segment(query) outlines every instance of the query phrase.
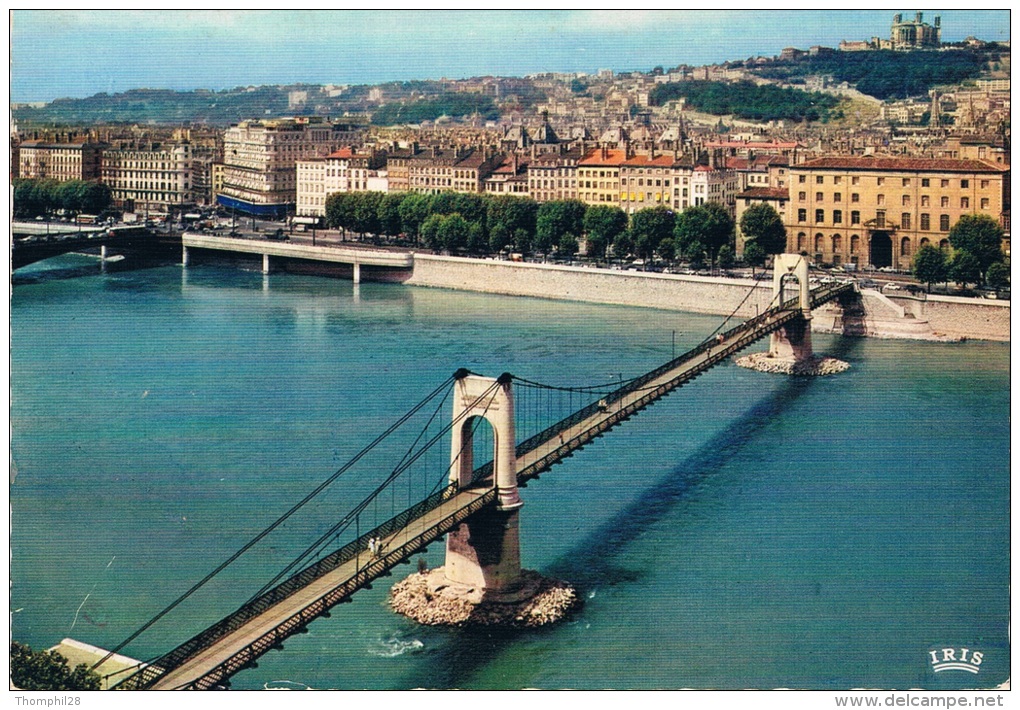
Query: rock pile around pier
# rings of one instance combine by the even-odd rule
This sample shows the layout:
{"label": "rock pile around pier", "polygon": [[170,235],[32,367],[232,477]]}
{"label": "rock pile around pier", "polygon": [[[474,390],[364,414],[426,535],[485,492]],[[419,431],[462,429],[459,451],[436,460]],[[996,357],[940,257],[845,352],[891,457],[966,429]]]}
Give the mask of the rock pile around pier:
{"label": "rock pile around pier", "polygon": [[791,360],[770,357],[768,352],[758,352],[736,359],[736,364],[742,367],[768,373],[801,376],[825,376],[839,373],[848,370],[850,366],[847,362],[832,357],[816,356],[810,359],[798,362]]}
{"label": "rock pile around pier", "polygon": [[528,628],[541,626],[562,620],[578,603],[579,599],[574,588],[565,582],[544,577],[534,571],[522,570],[520,584],[514,595],[514,601],[485,598],[474,589],[449,584],[445,579],[442,567],[431,571],[413,574],[393,586],[390,595],[390,604],[393,610],[421,624],[436,626],[490,626]]}

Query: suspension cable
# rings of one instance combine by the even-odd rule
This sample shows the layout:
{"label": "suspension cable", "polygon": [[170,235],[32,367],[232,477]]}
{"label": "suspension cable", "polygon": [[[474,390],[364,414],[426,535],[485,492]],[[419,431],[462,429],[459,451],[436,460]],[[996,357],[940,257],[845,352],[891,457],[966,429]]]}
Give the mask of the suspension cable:
{"label": "suspension cable", "polygon": [[362,458],[401,426],[434,397],[450,386],[455,377],[450,376],[439,386],[402,416],[384,432],[359,452],[343,466],[325,480],[275,521],[235,552],[225,561],[219,565],[164,609],[158,613],[110,651],[102,659],[92,666],[93,670],[108,660],[196,592],[307,504]]}

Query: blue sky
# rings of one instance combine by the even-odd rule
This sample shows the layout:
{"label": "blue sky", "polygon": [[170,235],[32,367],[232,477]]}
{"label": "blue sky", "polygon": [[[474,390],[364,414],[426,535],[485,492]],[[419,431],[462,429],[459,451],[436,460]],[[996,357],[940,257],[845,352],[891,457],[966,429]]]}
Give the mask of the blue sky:
{"label": "blue sky", "polygon": [[[455,78],[492,74],[515,76],[541,71],[647,70],[657,65],[703,64],[758,55],[775,56],[784,46],[836,45],[841,40],[887,37],[894,12],[912,16],[914,9],[897,10],[797,11],[644,10],[640,11],[128,11],[14,11],[11,32],[11,101],[39,101],[139,88],[218,89],[254,84],[313,83],[369,83],[420,78]],[[940,13],[945,42],[971,36],[1000,41],[1010,40],[1009,11],[924,11],[927,22]]]}

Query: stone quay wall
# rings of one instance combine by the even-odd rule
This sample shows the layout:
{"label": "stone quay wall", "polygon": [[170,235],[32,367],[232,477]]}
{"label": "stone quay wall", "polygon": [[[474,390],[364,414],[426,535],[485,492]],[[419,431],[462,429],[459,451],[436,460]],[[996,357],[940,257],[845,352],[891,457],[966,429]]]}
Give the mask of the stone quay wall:
{"label": "stone quay wall", "polygon": [[[664,309],[726,316],[736,310],[737,317],[750,318],[767,307],[772,299],[771,279],[759,282],[737,279],[610,270],[547,264],[463,258],[417,253],[415,257],[413,272],[403,281],[411,285],[490,293]],[[929,296],[927,300],[908,303],[906,298],[894,300],[917,319],[927,319],[933,331],[956,337],[1010,341],[1010,309],[1008,301]],[[815,317],[813,327],[825,330],[825,318]],[[893,329],[885,337],[902,337]],[[864,299],[866,310],[871,301]]]}

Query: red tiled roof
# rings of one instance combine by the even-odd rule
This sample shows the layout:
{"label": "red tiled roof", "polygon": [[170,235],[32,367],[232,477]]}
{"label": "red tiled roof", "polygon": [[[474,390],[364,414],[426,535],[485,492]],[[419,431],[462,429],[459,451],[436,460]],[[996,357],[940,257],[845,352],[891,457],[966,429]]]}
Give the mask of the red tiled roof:
{"label": "red tiled roof", "polygon": [[663,154],[652,158],[647,155],[635,155],[625,161],[623,165],[629,167],[672,167],[676,161],[672,155],[667,155]]}
{"label": "red tiled roof", "polygon": [[966,159],[935,159],[865,156],[834,156],[810,160],[795,166],[794,169],[822,169],[939,172],[994,173],[1008,172],[1009,168],[997,166],[980,160]]}
{"label": "red tiled roof", "polygon": [[764,150],[767,149],[793,149],[799,147],[799,144],[795,142],[755,142],[733,141],[716,141],[706,143],[706,148],[744,148]]}
{"label": "red tiled roof", "polygon": [[784,188],[754,187],[756,188],[749,188],[736,196],[739,199],[764,199],[789,200],[789,189]]}
{"label": "red tiled roof", "polygon": [[584,157],[578,164],[584,166],[596,166],[600,165],[611,166],[618,166],[622,164],[627,160],[626,151],[622,149],[596,149]]}
{"label": "red tiled roof", "polygon": [[351,158],[355,156],[353,149],[349,146],[346,146],[328,155],[327,158]]}

